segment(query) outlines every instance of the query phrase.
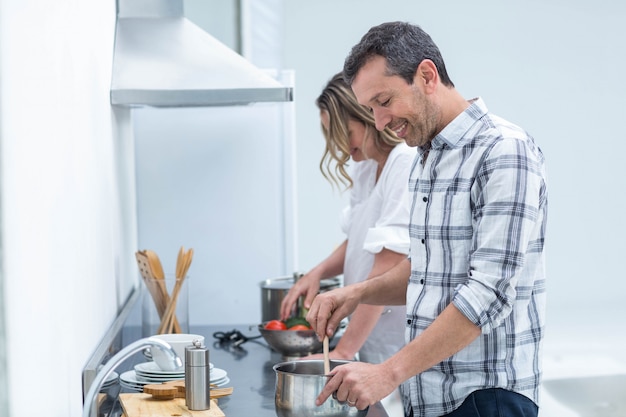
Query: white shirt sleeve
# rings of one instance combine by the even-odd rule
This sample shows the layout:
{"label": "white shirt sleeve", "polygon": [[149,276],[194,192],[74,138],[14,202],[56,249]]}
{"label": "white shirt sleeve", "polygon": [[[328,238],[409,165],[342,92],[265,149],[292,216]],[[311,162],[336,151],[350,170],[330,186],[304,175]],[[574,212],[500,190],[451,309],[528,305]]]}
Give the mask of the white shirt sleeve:
{"label": "white shirt sleeve", "polygon": [[364,241],[364,249],[372,253],[379,253],[384,248],[399,253],[408,254],[410,241],[408,228],[410,209],[410,203],[408,185],[409,174],[416,154],[416,149],[400,143],[390,154],[373,193],[378,193],[371,198],[378,198],[380,202],[380,212],[374,226],[369,228]]}

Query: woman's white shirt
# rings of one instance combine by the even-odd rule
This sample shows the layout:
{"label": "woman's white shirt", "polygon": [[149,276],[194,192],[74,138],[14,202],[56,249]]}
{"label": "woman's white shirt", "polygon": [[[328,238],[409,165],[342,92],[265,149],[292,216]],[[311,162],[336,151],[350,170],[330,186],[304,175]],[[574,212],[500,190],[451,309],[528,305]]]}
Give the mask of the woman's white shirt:
{"label": "woman's white shirt", "polygon": [[[371,159],[355,163],[351,172],[353,183],[349,205],[343,212],[342,228],[348,239],[344,264],[344,284],[347,285],[367,279],[374,264],[374,255],[384,248],[402,254],[408,254],[410,241],[408,229],[410,209],[408,183],[410,170],[416,155],[416,149],[401,143],[394,148],[389,155],[378,180],[376,182],[377,163]],[[399,350],[404,344],[404,321],[406,313],[405,306],[386,306],[376,326],[359,352],[360,360],[375,363],[379,363]]]}

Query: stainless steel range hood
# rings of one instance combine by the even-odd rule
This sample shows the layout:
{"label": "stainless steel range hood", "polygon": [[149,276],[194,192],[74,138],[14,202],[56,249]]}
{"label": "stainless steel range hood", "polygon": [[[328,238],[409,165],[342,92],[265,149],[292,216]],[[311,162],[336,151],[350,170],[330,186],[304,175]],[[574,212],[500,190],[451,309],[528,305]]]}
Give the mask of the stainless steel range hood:
{"label": "stainless steel range hood", "polygon": [[183,16],[183,0],[118,0],[118,10],[111,90],[111,104],[123,106],[183,107],[240,105],[258,102],[280,102],[293,100],[293,88],[285,86],[207,33]]}

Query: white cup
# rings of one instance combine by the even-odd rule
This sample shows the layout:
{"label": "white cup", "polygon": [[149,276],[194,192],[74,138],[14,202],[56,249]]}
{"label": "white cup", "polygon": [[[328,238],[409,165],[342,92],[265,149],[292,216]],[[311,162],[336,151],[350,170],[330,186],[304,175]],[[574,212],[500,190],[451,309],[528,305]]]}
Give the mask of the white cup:
{"label": "white cup", "polygon": [[185,363],[185,347],[190,346],[194,340],[199,340],[202,345],[204,345],[204,336],[196,334],[159,334],[151,337],[153,337],[169,343],[176,353],[180,358],[183,366],[175,369],[172,363],[161,349],[157,347],[151,347],[150,350],[153,360],[162,371],[171,371],[184,369]]}

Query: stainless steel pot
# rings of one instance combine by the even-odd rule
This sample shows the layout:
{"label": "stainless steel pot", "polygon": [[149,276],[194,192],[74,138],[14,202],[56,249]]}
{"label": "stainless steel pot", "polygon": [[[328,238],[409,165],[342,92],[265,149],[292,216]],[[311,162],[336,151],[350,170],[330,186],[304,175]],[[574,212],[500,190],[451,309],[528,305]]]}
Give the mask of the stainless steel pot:
{"label": "stainless steel pot", "polygon": [[[280,277],[264,280],[259,283],[261,290],[261,322],[264,322],[280,318],[280,309],[281,303],[296,280],[303,275],[299,273],[295,273],[291,276]],[[334,277],[320,281],[320,293],[328,291],[340,287],[341,281],[339,277]],[[300,315],[301,304],[299,303],[293,315]]]}
{"label": "stainless steel pot", "polygon": [[[315,406],[315,400],[327,382],[329,377],[325,376],[323,370],[323,360],[299,360],[279,363],[273,366],[276,376],[275,404],[277,417],[362,417],[367,415],[369,409],[361,410],[350,406],[345,402],[341,402],[331,396],[320,406]],[[331,369],[349,362],[344,360],[331,360]]]}

